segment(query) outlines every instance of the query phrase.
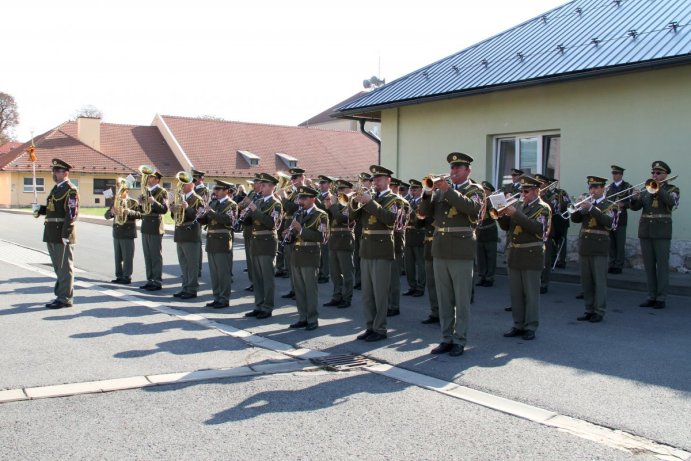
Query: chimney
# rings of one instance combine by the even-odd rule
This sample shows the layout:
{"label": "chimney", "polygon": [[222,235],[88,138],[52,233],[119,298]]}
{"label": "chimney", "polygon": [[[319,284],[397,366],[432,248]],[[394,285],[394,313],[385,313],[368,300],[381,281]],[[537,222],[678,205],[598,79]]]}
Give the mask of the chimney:
{"label": "chimney", "polygon": [[98,151],[100,151],[100,127],[101,119],[97,118],[85,117],[81,116],[77,118],[78,139],[85,144]]}

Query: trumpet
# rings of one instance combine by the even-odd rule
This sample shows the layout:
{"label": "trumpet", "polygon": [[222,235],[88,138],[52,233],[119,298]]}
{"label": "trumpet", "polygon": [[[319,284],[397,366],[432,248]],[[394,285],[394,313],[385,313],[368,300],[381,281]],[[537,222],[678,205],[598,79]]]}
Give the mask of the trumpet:
{"label": "trumpet", "polygon": [[594,200],[594,196],[589,194],[588,195],[578,201],[579,202],[569,204],[566,210],[560,216],[565,219],[567,219],[573,214],[580,210],[580,206],[588,202],[592,203]]}
{"label": "trumpet", "polygon": [[[505,206],[497,209],[493,208],[489,210],[489,214],[492,219],[496,220],[500,218],[503,211],[510,206],[512,206],[521,201],[521,191],[508,197]],[[544,187],[539,189],[538,196],[540,196],[543,192],[550,191],[556,188],[558,183],[555,181]],[[497,194],[493,194],[487,197],[485,200],[490,200],[490,197],[494,195],[500,194],[503,192],[498,192]]]}
{"label": "trumpet", "polygon": [[338,193],[337,197],[338,203],[351,209],[356,212],[362,205],[358,202],[354,199],[361,196],[366,193],[370,195],[374,195],[374,190],[375,189],[371,188],[360,187],[355,190],[349,193]]}
{"label": "trumpet", "polygon": [[118,178],[114,181],[117,187],[113,201],[113,207],[115,211],[114,215],[115,223],[121,225],[121,226],[127,222],[127,212],[129,211],[127,208],[127,189],[130,187],[125,178]]}
{"label": "trumpet", "polygon": [[423,192],[431,192],[434,188],[434,184],[438,181],[447,179],[447,175],[440,174],[436,175],[430,173],[430,174],[422,178],[421,182],[423,187]]}
{"label": "trumpet", "polygon": [[177,183],[171,204],[173,219],[176,225],[181,225],[185,220],[185,211],[181,204],[185,200],[183,190],[183,186],[192,182],[192,178],[186,171],[180,171],[175,176]]}
{"label": "trumpet", "polygon": [[151,205],[148,200],[148,186],[147,184],[148,178],[156,173],[156,169],[154,167],[147,165],[142,165],[138,167],[138,171],[141,177],[140,186],[140,195],[143,201],[142,205],[142,212],[145,214],[151,214]]}

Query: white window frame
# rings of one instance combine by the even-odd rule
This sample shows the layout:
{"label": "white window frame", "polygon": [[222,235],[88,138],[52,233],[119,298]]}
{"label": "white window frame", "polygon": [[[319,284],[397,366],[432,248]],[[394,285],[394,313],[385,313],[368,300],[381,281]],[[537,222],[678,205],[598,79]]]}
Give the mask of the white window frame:
{"label": "white window frame", "polygon": [[494,183],[498,189],[502,187],[504,179],[499,177],[500,154],[499,150],[500,142],[503,141],[513,139],[515,143],[515,153],[514,164],[516,168],[520,168],[520,141],[523,140],[537,138],[537,148],[536,171],[532,172],[534,174],[543,174],[543,162],[544,164],[543,151],[544,147],[543,143],[546,136],[562,135],[559,130],[531,132],[511,134],[495,135],[493,139],[493,173]]}
{"label": "white window frame", "polygon": [[[33,177],[23,177],[23,193],[34,193],[33,181]],[[41,193],[45,192],[45,178],[41,177],[36,177],[36,191]],[[27,184],[27,180],[30,182]]]}

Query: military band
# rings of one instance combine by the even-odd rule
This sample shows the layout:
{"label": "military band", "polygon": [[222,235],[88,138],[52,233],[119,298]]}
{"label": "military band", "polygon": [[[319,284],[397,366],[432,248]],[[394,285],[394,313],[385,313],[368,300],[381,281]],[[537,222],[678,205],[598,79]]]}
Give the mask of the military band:
{"label": "military band", "polygon": [[131,283],[131,279],[133,270],[133,264],[135,249],[135,240],[137,237],[136,220],[142,217],[138,210],[139,202],[129,197],[128,189],[129,187],[125,180],[121,178],[121,180],[115,195],[113,205],[107,209],[104,215],[105,219],[113,219],[113,238],[115,269],[116,278],[110,283],[122,284],[126,285]]}
{"label": "military band", "polygon": [[618,219],[617,226],[611,230],[610,235],[609,262],[609,267],[608,272],[614,274],[621,274],[623,270],[625,257],[625,253],[626,233],[628,221],[628,215],[627,210],[630,206],[631,199],[622,195],[623,191],[630,190],[631,185],[623,179],[625,169],[617,165],[611,165],[611,169],[612,181],[606,189],[606,198],[615,201],[619,198],[623,199],[617,202],[618,212]]}
{"label": "military band", "polygon": [[194,184],[187,175],[178,173],[178,183],[174,198],[170,205],[170,212],[175,222],[174,239],[177,249],[178,260],[181,270],[182,283],[180,291],[176,292],[173,296],[183,299],[189,299],[196,298],[199,287],[199,278],[200,264],[199,253],[202,247],[201,236],[201,226],[198,220],[198,210],[204,207],[204,200],[194,192]]}
{"label": "military band", "polygon": [[397,210],[397,218],[393,229],[394,243],[394,259],[391,268],[391,276],[389,296],[389,303],[386,315],[390,317],[400,315],[401,282],[400,279],[403,266],[404,249],[406,244],[405,239],[405,230],[410,214],[410,205],[400,194],[400,187],[402,182],[397,178],[391,177],[390,187],[391,193],[397,196],[396,208]]}
{"label": "military band", "polygon": [[417,213],[422,195],[422,185],[419,179],[409,179],[408,201],[410,205],[410,212],[405,232],[405,243],[404,258],[406,278],[408,285],[408,289],[402,296],[420,297],[424,295],[427,279],[426,274],[424,249],[425,233],[424,219],[420,219]]}
{"label": "military band", "polygon": [[341,203],[338,197],[346,197],[352,192],[353,184],[345,180],[336,180],[337,197],[328,198],[325,202],[330,224],[330,232],[328,242],[328,250],[330,254],[330,274],[333,286],[331,298],[328,302],[323,304],[326,307],[346,308],[351,306],[354,287],[354,274],[353,257],[355,236],[354,231],[355,222],[351,217],[352,210],[347,203]]}
{"label": "military band", "polygon": [[494,285],[494,279],[496,270],[497,247],[499,242],[497,223],[490,213],[492,206],[487,197],[496,191],[494,187],[491,183],[482,180],[482,185],[485,197],[476,229],[477,245],[477,261],[478,279],[477,286],[486,287],[490,287]]}
{"label": "military band", "polygon": [[157,291],[162,289],[162,280],[163,260],[162,241],[165,230],[163,217],[168,211],[168,192],[160,185],[161,173],[152,169],[147,174],[143,173],[141,180],[143,191],[139,198],[139,210],[141,214],[141,237],[147,282],[139,288],[149,291]]}

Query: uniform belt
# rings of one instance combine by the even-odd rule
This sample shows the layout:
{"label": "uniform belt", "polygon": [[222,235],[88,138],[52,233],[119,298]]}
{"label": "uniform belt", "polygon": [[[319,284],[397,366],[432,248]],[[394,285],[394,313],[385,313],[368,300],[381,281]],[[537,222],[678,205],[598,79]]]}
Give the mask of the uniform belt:
{"label": "uniform belt", "polygon": [[431,242],[435,239],[434,238],[433,236],[427,236],[426,238],[425,236],[425,241],[430,242]]}
{"label": "uniform belt", "polygon": [[363,235],[392,235],[393,231],[394,230],[373,230],[363,229],[363,232],[362,230]]}
{"label": "uniform belt", "polygon": [[511,248],[524,248],[537,247],[541,247],[545,244],[544,243],[540,241],[541,242],[534,242],[521,244],[519,243],[511,243]]}
{"label": "uniform belt", "polygon": [[496,223],[494,222],[491,224],[478,226],[476,229],[479,230],[491,228],[495,228],[496,227]]}
{"label": "uniform belt", "polygon": [[439,228],[435,228],[435,233],[444,233],[463,232],[472,232],[474,228],[470,227],[443,227]]}
{"label": "uniform belt", "polygon": [[673,216],[670,214],[651,214],[647,215],[642,215],[641,218],[670,218]]}
{"label": "uniform belt", "polygon": [[351,232],[351,229],[347,227],[332,227],[330,231],[333,232]]}
{"label": "uniform belt", "polygon": [[207,234],[230,234],[230,230],[228,229],[208,229],[207,232]]}
{"label": "uniform belt", "polygon": [[592,234],[609,235],[609,231],[604,230],[592,229],[582,229],[581,232],[586,233]]}
{"label": "uniform belt", "polygon": [[184,222],[176,226],[181,227],[190,226],[196,223],[196,221],[193,221],[189,222]]}
{"label": "uniform belt", "polygon": [[253,235],[276,235],[276,231],[274,230],[266,230],[254,231],[253,229],[252,234]]}
{"label": "uniform belt", "polygon": [[307,247],[313,246],[316,247],[322,245],[318,242],[309,242],[297,241],[293,244],[296,246],[300,246]]}
{"label": "uniform belt", "polygon": [[64,222],[64,218],[47,218],[46,217],[45,222]]}

